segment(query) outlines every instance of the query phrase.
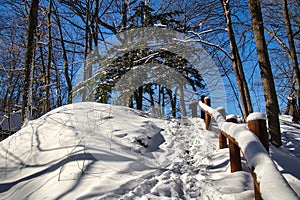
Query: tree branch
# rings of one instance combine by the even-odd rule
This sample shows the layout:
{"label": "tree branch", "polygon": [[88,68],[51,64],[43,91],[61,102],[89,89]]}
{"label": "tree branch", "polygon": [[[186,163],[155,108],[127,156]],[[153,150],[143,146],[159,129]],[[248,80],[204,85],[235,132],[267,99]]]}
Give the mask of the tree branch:
{"label": "tree branch", "polygon": [[[214,47],[222,51],[226,56],[232,60],[232,57],[231,56],[225,49],[218,45],[204,40],[201,38],[200,34],[204,34],[202,33],[197,33],[193,31],[189,31],[195,36],[198,37],[199,40],[194,40],[194,42],[199,42],[204,44],[210,46]],[[213,32],[211,31],[207,31],[204,33]],[[190,41],[192,40],[188,40],[186,41]]]}
{"label": "tree branch", "polygon": [[289,58],[291,58],[290,50],[289,49],[285,43],[277,36],[275,32],[270,30],[265,27],[264,26],[265,31],[271,36],[283,47],[287,54],[288,54]]}

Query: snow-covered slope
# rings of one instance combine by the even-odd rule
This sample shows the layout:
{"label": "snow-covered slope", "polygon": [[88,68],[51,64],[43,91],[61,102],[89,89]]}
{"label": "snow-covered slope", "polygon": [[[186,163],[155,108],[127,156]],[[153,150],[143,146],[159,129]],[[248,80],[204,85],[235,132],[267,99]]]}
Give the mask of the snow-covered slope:
{"label": "snow-covered slope", "polygon": [[279,149],[271,145],[270,154],[277,165],[278,168],[284,176],[295,191],[297,192],[298,196],[300,196],[300,124],[296,124],[292,122],[292,117],[285,115],[280,116],[280,123],[282,135],[282,139],[283,145]]}
{"label": "snow-covered slope", "polygon": [[[216,132],[203,130],[200,126],[201,122],[199,118],[162,120],[153,118],[144,113],[124,107],[92,103],[79,103],[55,109],[37,120],[28,122],[20,131],[0,143],[0,199],[250,199],[254,199],[252,177],[245,163],[243,163],[244,171],[231,174],[229,167],[228,149],[217,150],[218,137]],[[285,158],[290,162],[299,162],[299,154],[294,154],[299,150],[286,149],[292,145],[287,144],[283,150],[272,149],[272,154],[282,168],[284,174],[299,194],[299,179],[300,171],[289,166],[280,165],[281,157]],[[300,131],[295,131],[293,146],[299,144]],[[291,158],[284,156],[288,154]]]}

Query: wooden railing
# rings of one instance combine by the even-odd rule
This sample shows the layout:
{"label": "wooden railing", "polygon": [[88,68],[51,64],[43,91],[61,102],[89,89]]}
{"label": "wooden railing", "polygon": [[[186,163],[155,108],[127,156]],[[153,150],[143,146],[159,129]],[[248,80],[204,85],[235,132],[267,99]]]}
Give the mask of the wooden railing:
{"label": "wooden railing", "polygon": [[[202,97],[198,104],[201,109],[201,115],[205,122],[205,129],[209,130],[211,118],[212,116],[218,124],[219,134],[219,148],[225,148],[229,147],[229,151],[231,172],[242,171],[240,151],[252,172],[254,184],[255,199],[279,199],[296,200],[300,198],[298,196],[278,170],[273,161],[268,154],[269,150],[268,136],[265,117],[261,114],[251,114],[247,119],[247,124],[236,124],[236,119],[232,118],[225,121],[225,109],[212,109],[210,106],[210,99]],[[195,104],[190,107],[195,109]]]}

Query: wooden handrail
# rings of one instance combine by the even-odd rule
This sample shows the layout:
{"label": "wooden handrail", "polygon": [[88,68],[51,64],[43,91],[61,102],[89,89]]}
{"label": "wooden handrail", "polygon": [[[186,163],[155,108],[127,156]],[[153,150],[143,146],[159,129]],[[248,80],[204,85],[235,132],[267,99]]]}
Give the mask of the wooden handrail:
{"label": "wooden handrail", "polygon": [[212,108],[201,101],[198,102],[202,112],[205,112],[204,118],[207,130],[209,130],[210,117],[214,118],[218,125],[219,131],[219,148],[227,148],[227,138],[229,141],[230,162],[231,172],[239,171],[242,170],[241,163],[240,152],[241,152],[252,172],[254,184],[255,199],[276,199],[299,200],[298,196],[278,170],[272,159],[270,157],[268,153],[269,147],[265,119],[254,119],[248,121],[248,127],[244,124],[238,124],[230,122],[226,122],[225,116],[217,110]]}

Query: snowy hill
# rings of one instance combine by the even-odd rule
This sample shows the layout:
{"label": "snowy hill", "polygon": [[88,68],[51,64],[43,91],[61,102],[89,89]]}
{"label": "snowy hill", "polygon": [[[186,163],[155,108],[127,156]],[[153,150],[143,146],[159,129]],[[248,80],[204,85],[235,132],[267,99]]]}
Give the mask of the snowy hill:
{"label": "snowy hill", "polygon": [[[56,109],[36,120],[29,122],[18,132],[0,143],[0,199],[254,199],[252,175],[243,161],[243,171],[230,174],[228,149],[218,150],[218,137],[217,132],[203,130],[201,126],[201,120],[197,118],[163,120],[154,118],[147,114],[124,107],[93,103],[78,103]],[[300,195],[300,172],[298,168],[300,153],[300,126],[290,122],[290,118],[284,116],[282,120],[284,141],[284,147],[280,149],[271,148],[271,154],[278,164],[282,172],[296,192]]]}

